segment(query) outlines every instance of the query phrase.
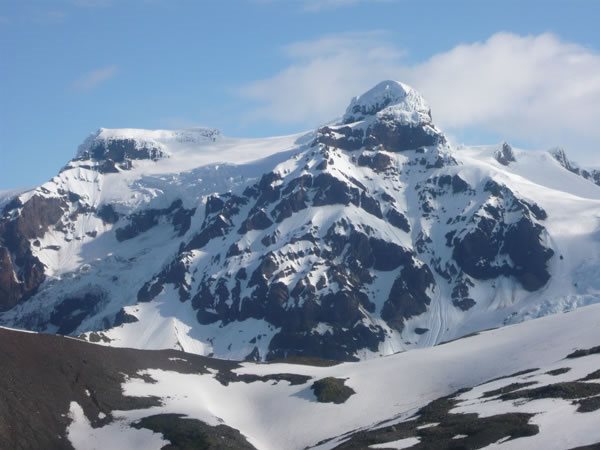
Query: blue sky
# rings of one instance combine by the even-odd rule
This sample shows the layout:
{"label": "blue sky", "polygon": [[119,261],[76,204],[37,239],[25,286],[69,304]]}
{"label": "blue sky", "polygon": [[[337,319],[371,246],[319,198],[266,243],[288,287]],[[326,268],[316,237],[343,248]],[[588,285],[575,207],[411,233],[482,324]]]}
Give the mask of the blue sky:
{"label": "blue sky", "polygon": [[509,1],[297,0],[194,1],[190,0],[0,0],[0,189],[37,185],[52,176],[69,160],[87,135],[100,127],[176,128],[202,125],[216,127],[229,136],[266,136],[307,130],[342,113],[351,96],[359,94],[380,79],[393,78],[405,81],[420,90],[431,104],[435,121],[458,143],[491,143],[504,139],[524,147],[541,148],[562,144],[580,162],[599,164],[600,128],[595,124],[600,118],[600,32],[597,24],[600,2],[579,0]]}

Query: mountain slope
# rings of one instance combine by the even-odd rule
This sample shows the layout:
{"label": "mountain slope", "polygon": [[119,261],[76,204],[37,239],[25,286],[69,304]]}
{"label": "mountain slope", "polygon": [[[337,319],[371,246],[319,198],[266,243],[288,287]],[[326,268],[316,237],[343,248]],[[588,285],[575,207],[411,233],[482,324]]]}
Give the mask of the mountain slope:
{"label": "mountain slope", "polygon": [[70,335],[85,333],[87,339],[116,346],[181,349],[195,353],[235,359],[269,360],[298,355],[351,361],[431,345],[476,331],[580,307],[598,301],[598,215],[600,211],[600,188],[554,153],[521,151],[508,145],[454,149],[434,123],[428,105],[416,91],[401,83],[385,81],[352,101],[340,121],[303,135],[257,140],[239,140],[222,137],[216,130],[155,131],[103,129],[88,139],[59,175],[37,189],[21,194],[4,207],[0,228],[0,323],[10,326]]}
{"label": "mountain slope", "polygon": [[[316,448],[393,448],[392,442],[398,441],[407,448],[434,448],[431,440],[446,449],[451,444],[479,448],[530,448],[567,449],[600,442],[597,423],[600,416],[599,347],[600,305],[591,305],[566,314],[559,314],[485,332],[438,346],[352,363],[316,365],[235,363],[174,351],[149,351],[110,348],[58,336],[0,330],[0,353],[4,356],[0,380],[4,401],[0,403],[1,444],[7,448],[69,448],[68,442],[78,449],[142,447],[155,450],[170,442],[184,442],[185,436],[200,436],[216,449],[213,438],[228,439],[228,448],[287,449]],[[336,379],[352,390],[348,397],[336,397],[340,403],[323,403],[328,398],[315,394],[315,381]]]}

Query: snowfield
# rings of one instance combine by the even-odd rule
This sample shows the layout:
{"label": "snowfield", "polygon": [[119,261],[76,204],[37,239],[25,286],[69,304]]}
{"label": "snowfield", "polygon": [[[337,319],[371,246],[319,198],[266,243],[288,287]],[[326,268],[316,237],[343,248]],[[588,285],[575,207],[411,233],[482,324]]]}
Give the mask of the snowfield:
{"label": "snowfield", "polygon": [[[311,380],[298,386],[285,381],[232,382],[225,386],[215,379],[214,374],[198,375],[152,370],[144,372],[156,382],[150,383],[140,379],[130,379],[122,386],[126,395],[161,397],[164,405],[145,410],[112,412],[120,426],[109,424],[111,433],[119,433],[125,443],[148,436],[147,430],[132,430],[122,425],[153,414],[178,413],[212,424],[224,423],[241,431],[257,449],[271,450],[314,448],[325,449],[334,448],[349,438],[349,432],[371,429],[407,420],[429,402],[463,388],[474,387],[458,397],[459,402],[451,414],[474,413],[482,417],[517,411],[534,414],[529,422],[540,426],[537,435],[495,443],[490,448],[527,448],[564,449],[600,442],[600,409],[590,412],[577,412],[571,401],[558,398],[527,401],[504,401],[480,398],[483,393],[516,382],[535,382],[537,387],[559,382],[578,380],[600,368],[600,354],[572,359],[564,358],[577,349],[591,348],[600,344],[600,304],[565,313],[504,327],[430,348],[420,349],[370,360],[327,367],[287,364],[245,364],[234,373],[264,376],[284,373],[306,375]],[[310,387],[313,381],[327,377],[342,378],[356,393],[342,404],[318,404]],[[85,420],[73,406],[73,434],[85,425]],[[499,376],[512,374],[532,368],[531,373],[511,376],[497,381],[485,382]],[[546,373],[558,368],[571,368],[568,372],[555,376]],[[406,438],[398,443],[410,448],[418,440]],[[157,438],[151,443],[145,448],[160,448],[162,442]],[[94,429],[91,436],[102,436],[105,429]],[[435,423],[420,428],[432,430]],[[320,445],[316,443],[334,437]],[[382,446],[371,448],[394,448]]]}

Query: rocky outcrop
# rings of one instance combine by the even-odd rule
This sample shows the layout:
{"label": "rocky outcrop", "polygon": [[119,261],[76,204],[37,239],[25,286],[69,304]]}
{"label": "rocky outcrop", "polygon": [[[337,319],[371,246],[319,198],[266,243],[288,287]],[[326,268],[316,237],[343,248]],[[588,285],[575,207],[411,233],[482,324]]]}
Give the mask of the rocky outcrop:
{"label": "rocky outcrop", "polygon": [[382,310],[381,316],[392,327],[399,331],[403,331],[405,319],[424,313],[431,301],[428,291],[431,291],[435,287],[435,283],[432,272],[427,265],[418,266],[414,264],[410,264],[404,266],[398,277],[394,282],[391,290]]}
{"label": "rocky outcrop", "polygon": [[[462,234],[452,239],[453,257],[464,272],[476,279],[484,280],[504,276],[514,276],[527,291],[534,291],[542,287],[551,278],[546,264],[555,251],[545,246],[545,228],[536,221],[547,218],[546,212],[537,205],[520,200],[506,187],[491,181],[486,185],[486,190],[491,194],[489,201],[484,203],[478,212],[471,217],[470,226]],[[521,217],[517,220],[507,218],[507,214],[517,214]]]}
{"label": "rocky outcrop", "polygon": [[51,226],[57,224],[62,217],[66,207],[65,201],[58,198],[47,198],[36,194],[24,203],[17,202],[17,209],[5,208],[5,213],[0,221],[0,311],[8,310],[24,299],[34,294],[45,278],[44,267],[40,260],[33,254],[30,242],[42,237]]}
{"label": "rocky outcrop", "polygon": [[[160,209],[145,209],[139,212],[134,213],[127,217],[128,223],[124,226],[116,229],[116,237],[118,241],[123,241],[132,239],[158,225],[161,219],[169,221],[173,226],[178,236],[182,236],[189,230],[191,223],[191,219],[196,209],[186,209],[182,206],[184,202],[180,199],[173,202],[168,208]],[[104,206],[101,217],[109,223],[115,223],[119,218],[110,206]]]}
{"label": "rocky outcrop", "polygon": [[580,167],[569,159],[564,149],[560,148],[555,148],[549,151],[550,155],[560,163],[564,168],[573,173],[600,186],[600,170],[592,169],[585,169]]}
{"label": "rocky outcrop", "polygon": [[494,157],[501,165],[507,166],[511,163],[516,161],[513,149],[508,143],[504,142],[499,149],[494,152]]}
{"label": "rocky outcrop", "polygon": [[[62,170],[73,168],[75,163],[78,167],[88,168],[103,173],[116,173],[122,170],[130,170],[133,166],[133,162],[137,160],[145,160],[156,161],[168,157],[168,153],[164,149],[162,145],[157,142],[149,141],[141,141],[133,138],[121,137],[106,138],[102,136],[102,129],[98,134],[88,138],[80,148],[76,159]],[[87,160],[91,163],[88,165],[84,164]]]}

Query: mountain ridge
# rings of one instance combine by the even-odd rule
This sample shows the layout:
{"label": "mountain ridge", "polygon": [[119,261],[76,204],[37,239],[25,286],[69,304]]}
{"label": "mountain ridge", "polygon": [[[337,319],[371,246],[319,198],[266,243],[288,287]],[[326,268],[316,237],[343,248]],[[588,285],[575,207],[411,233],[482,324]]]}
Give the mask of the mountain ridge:
{"label": "mountain ridge", "polygon": [[[596,210],[600,210],[598,187],[566,160],[550,153],[523,152],[505,143],[497,146],[456,150],[432,121],[429,107],[416,91],[400,83],[385,81],[352,101],[341,120],[312,132],[278,138],[246,140],[224,137],[214,130],[153,131],[103,128],[83,143],[77,155],[53,180],[5,205],[0,225],[0,296],[1,324],[64,334],[78,334],[111,345],[147,348],[177,348],[202,354],[239,359],[265,360],[297,355],[346,360],[366,358],[437,343],[483,329],[569,309],[598,301],[594,264]],[[580,232],[575,237],[568,231],[575,225]]]}

